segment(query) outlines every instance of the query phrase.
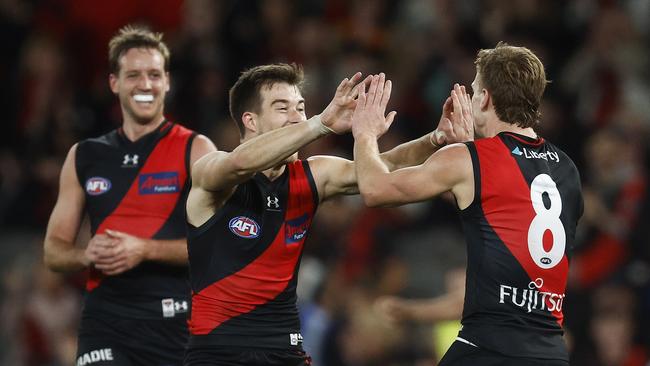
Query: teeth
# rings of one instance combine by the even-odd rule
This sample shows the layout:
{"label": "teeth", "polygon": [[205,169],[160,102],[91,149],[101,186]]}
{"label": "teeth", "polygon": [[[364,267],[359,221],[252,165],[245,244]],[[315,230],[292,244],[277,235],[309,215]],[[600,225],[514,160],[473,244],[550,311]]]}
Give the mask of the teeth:
{"label": "teeth", "polygon": [[133,98],[136,102],[152,102],[154,99],[153,95],[148,95],[136,94],[138,95],[134,95]]}

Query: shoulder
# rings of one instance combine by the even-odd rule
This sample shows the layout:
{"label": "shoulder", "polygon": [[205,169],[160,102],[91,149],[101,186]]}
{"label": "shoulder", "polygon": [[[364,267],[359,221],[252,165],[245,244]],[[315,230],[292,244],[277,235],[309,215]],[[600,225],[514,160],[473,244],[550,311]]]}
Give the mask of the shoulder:
{"label": "shoulder", "polygon": [[340,157],[328,155],[318,155],[307,158],[306,161],[312,170],[325,170],[343,167],[347,165],[353,164],[353,161]]}

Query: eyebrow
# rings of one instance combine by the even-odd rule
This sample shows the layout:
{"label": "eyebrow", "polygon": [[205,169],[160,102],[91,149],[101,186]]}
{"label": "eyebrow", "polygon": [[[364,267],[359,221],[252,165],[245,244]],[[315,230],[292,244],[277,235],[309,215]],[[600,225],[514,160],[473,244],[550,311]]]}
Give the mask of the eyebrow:
{"label": "eyebrow", "polygon": [[[272,106],[278,103],[290,104],[291,103],[289,100],[285,99],[275,99],[277,100],[273,100],[270,105]],[[304,99],[300,99],[297,104],[300,104],[305,102]]]}

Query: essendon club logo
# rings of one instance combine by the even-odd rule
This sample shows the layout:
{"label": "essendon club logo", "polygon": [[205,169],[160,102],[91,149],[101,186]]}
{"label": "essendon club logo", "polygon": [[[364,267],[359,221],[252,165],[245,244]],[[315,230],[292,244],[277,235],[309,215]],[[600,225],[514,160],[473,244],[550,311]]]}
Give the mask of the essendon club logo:
{"label": "essendon club logo", "polygon": [[253,219],[243,216],[233,217],[229,222],[229,228],[231,232],[240,237],[247,239],[252,239],[257,238],[260,234],[260,226]]}
{"label": "essendon club logo", "polygon": [[158,172],[160,173],[140,174],[138,180],[138,190],[139,194],[156,194],[175,193],[180,191],[180,184],[178,174],[177,172]]}
{"label": "essendon club logo", "polygon": [[286,221],[285,228],[285,244],[289,245],[297,243],[303,240],[306,236],[309,225],[309,215],[305,214],[297,218]]}
{"label": "essendon club logo", "polygon": [[90,195],[94,196],[103,194],[110,190],[111,186],[111,182],[107,179],[102,177],[91,177],[86,181],[85,186],[86,192]]}

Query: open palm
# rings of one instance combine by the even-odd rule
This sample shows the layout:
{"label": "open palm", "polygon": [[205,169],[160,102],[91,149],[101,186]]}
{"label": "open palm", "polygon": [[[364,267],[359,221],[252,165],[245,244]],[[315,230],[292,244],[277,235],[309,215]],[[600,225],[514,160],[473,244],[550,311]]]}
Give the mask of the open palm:
{"label": "open palm", "polygon": [[371,80],[370,76],[360,83],[362,75],[359,71],[350,78],[346,78],[340,83],[332,100],[321,114],[321,122],[326,126],[338,134],[342,134],[350,131],[352,124],[352,116],[356,106],[360,88],[365,88],[365,84]]}

